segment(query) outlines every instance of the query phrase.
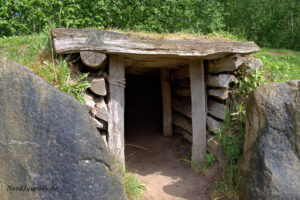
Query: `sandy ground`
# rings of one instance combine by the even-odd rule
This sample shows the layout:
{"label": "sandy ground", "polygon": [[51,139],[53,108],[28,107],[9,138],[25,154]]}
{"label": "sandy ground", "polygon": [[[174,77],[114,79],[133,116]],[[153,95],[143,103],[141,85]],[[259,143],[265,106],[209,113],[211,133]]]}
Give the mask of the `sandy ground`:
{"label": "sandy ground", "polygon": [[221,178],[221,170],[218,164],[204,174],[195,173],[188,165],[183,164],[180,159],[184,155],[189,156],[190,150],[190,145],[179,137],[171,138],[163,137],[159,127],[149,124],[141,123],[126,127],[126,163],[130,171],[133,172],[140,181],[146,184],[147,189],[144,193],[144,200],[209,200],[211,191],[214,181]]}

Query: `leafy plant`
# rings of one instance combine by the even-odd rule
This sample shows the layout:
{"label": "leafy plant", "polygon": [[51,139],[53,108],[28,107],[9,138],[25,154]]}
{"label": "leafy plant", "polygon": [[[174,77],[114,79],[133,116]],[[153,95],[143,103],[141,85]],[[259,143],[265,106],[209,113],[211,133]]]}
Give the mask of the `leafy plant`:
{"label": "leafy plant", "polygon": [[212,167],[216,160],[213,154],[209,153],[207,153],[205,159],[204,160],[204,164],[208,167]]}
{"label": "leafy plant", "polygon": [[84,80],[88,75],[90,73],[85,73],[71,81],[70,80],[70,72],[67,61],[61,57],[60,56],[59,60],[53,61],[55,62],[45,61],[45,66],[42,68],[43,70],[41,75],[47,78],[47,81],[58,88],[60,90],[75,97],[77,99],[82,103],[84,104],[85,103],[85,99],[83,98],[82,94],[86,89],[90,87],[90,83],[88,81]]}
{"label": "leafy plant", "polygon": [[124,183],[126,194],[129,200],[138,200],[142,198],[143,194],[142,192],[146,190],[146,185],[140,182],[139,181],[133,174],[127,171],[124,174],[123,172],[124,182]]}

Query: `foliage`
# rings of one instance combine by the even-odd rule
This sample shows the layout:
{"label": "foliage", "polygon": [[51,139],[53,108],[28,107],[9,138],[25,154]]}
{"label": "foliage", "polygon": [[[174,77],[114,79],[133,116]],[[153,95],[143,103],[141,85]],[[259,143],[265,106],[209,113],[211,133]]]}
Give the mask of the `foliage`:
{"label": "foliage", "polygon": [[222,162],[222,166],[223,172],[221,181],[215,183],[214,189],[212,193],[213,197],[215,198],[220,195],[227,197],[229,199],[235,198],[237,196],[237,192],[239,185],[240,176],[239,175],[239,159],[242,154],[242,147],[245,130],[244,125],[245,116],[246,112],[245,107],[246,99],[247,101],[249,95],[255,88],[264,83],[265,83],[265,79],[261,71],[257,70],[252,70],[246,69],[244,65],[236,72],[238,79],[235,87],[233,91],[231,100],[227,102],[227,108],[225,115],[225,119],[222,127],[217,136],[219,139],[226,159]]}
{"label": "foliage", "polygon": [[181,31],[210,33],[223,27],[223,18],[221,14],[223,10],[221,4],[216,0],[202,0],[204,1],[192,0],[185,1],[177,0],[146,0],[132,1],[110,0],[89,1],[85,0],[60,0],[56,1],[44,0],[0,0],[0,34],[5,36],[20,34],[29,34],[39,32],[50,26],[61,27],[89,27],[114,28],[162,32],[176,32]]}
{"label": "foliage", "polygon": [[73,96],[81,102],[84,103],[84,99],[81,94],[82,92],[90,86],[89,82],[84,80],[87,76],[87,73],[83,75],[72,80],[70,77],[70,71],[68,66],[67,59],[60,58],[55,60],[52,54],[45,51],[45,47],[47,43],[48,39],[48,34],[42,33],[38,35],[26,36],[22,36],[4,37],[0,39],[0,54],[1,54],[17,62],[30,68],[35,73],[40,76],[54,86],[60,90],[64,92]]}
{"label": "foliage", "polygon": [[264,74],[266,77],[268,82],[273,82],[271,81],[280,82],[290,80],[299,80],[300,78],[300,52],[284,50],[276,49],[278,50],[272,49],[260,49],[262,50],[254,55],[259,58],[263,61],[263,66]]}
{"label": "foliage", "polygon": [[56,60],[52,63],[48,61],[44,61],[45,65],[42,69],[43,69],[41,75],[44,77],[46,77],[47,81],[51,83],[52,85],[57,86],[58,89],[66,93],[71,95],[77,99],[83,104],[85,104],[85,100],[81,94],[88,88],[90,87],[90,83],[83,79],[87,78],[88,74],[89,73],[85,73],[71,81],[69,80],[70,78],[70,70],[67,61],[67,59],[63,59],[60,56],[59,60]]}
{"label": "foliage", "polygon": [[143,194],[142,192],[145,190],[146,190],[146,185],[142,183],[140,183],[138,179],[131,173],[127,171],[128,172],[123,173],[124,181],[124,183],[126,194],[129,200],[138,200],[142,198]]}
{"label": "foliage", "polygon": [[223,2],[224,10],[224,21],[226,25],[226,30],[236,35],[241,35],[248,40],[253,40],[259,44],[260,46],[278,48],[283,48],[300,49],[300,4],[299,0],[224,0],[220,0]]}
{"label": "foliage", "polygon": [[48,30],[52,27],[93,28],[115,28],[127,30],[149,31],[162,33],[167,32],[176,32],[203,33],[207,34],[216,32],[229,33],[248,40],[253,40],[261,46],[267,47],[300,49],[300,4],[299,0],[230,0],[140,0],[136,1],[106,0],[91,1],[83,0],[60,0],[56,1],[46,0],[0,0],[0,35],[5,36],[20,35],[37,33]]}

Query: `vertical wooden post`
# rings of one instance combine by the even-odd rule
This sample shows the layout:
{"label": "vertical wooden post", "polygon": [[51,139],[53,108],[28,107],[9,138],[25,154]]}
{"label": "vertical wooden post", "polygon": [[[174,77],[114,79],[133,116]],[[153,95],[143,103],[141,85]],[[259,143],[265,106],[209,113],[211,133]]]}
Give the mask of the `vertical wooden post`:
{"label": "vertical wooden post", "polygon": [[189,63],[190,75],[191,94],[192,114],[192,132],[193,136],[192,153],[192,161],[196,163],[200,163],[205,158],[206,154],[206,101],[204,73],[204,69],[203,60],[199,59],[191,59]]}
{"label": "vertical wooden post", "polygon": [[124,114],[125,98],[124,94],[125,82],[125,68],[123,58],[123,56],[117,55],[110,55],[109,58],[109,96],[108,107],[109,111],[108,134],[108,145],[111,151],[120,161],[123,166],[121,167],[125,167],[124,143]]}
{"label": "vertical wooden post", "polygon": [[169,78],[170,78],[170,74],[168,69],[161,69],[161,78],[162,94],[162,98],[163,116],[163,135],[166,136],[172,136],[172,116],[171,97],[171,92]]}

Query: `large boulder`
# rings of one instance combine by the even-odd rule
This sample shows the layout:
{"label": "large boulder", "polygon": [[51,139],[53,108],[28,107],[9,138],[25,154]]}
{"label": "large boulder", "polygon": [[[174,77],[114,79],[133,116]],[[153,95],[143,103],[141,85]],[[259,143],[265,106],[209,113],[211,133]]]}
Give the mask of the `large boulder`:
{"label": "large boulder", "polygon": [[248,104],[246,109],[247,113],[246,120],[246,132],[244,146],[244,152],[241,163],[240,199],[244,200],[269,199],[291,199],[293,200],[300,199],[300,107],[300,82],[296,81],[292,81],[287,83],[274,83],[263,85],[256,89],[250,96]]}
{"label": "large boulder", "polygon": [[27,69],[19,64],[9,61],[5,58],[0,56],[0,188],[0,197],[4,200],[36,200],[69,200],[73,199],[81,200],[85,199],[96,200],[126,200],[122,180],[117,171],[113,171],[114,167],[113,159],[107,150],[101,136],[94,126],[89,115],[81,104],[71,96],[57,90]]}

